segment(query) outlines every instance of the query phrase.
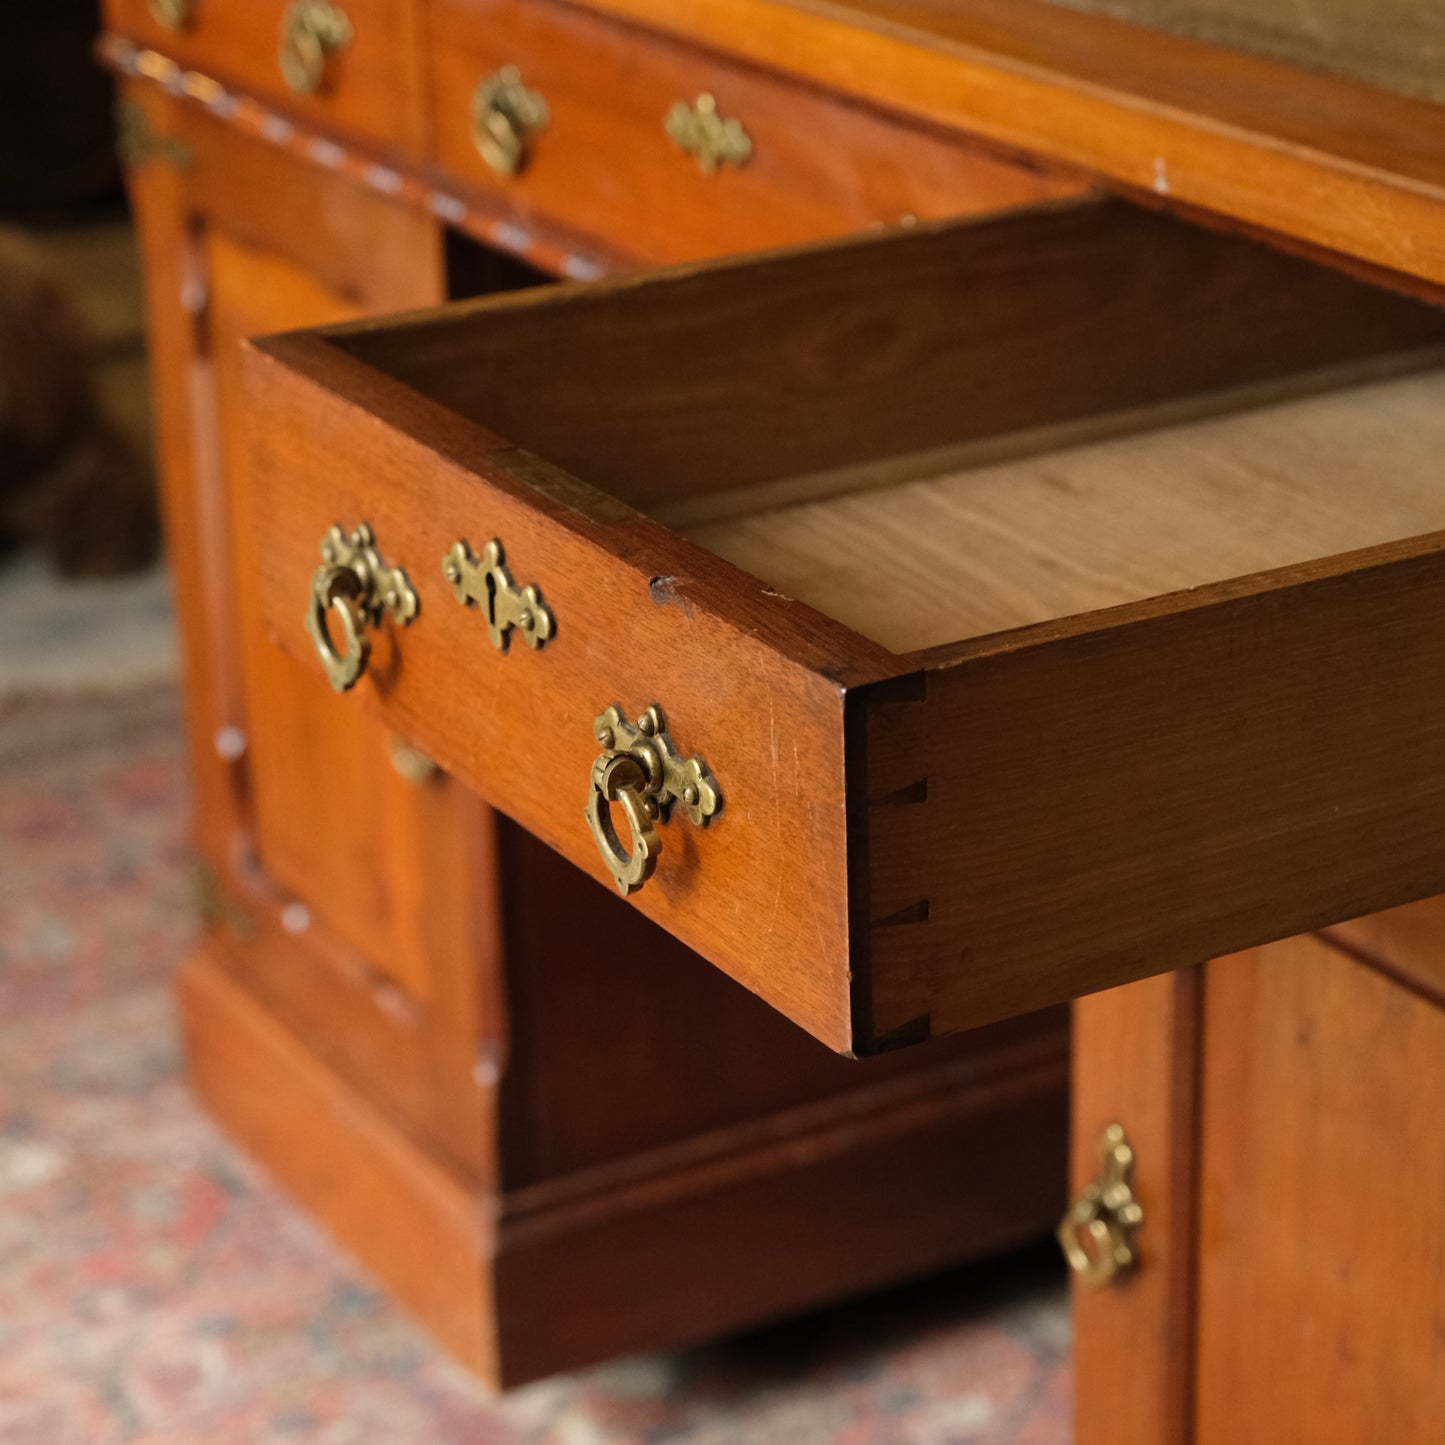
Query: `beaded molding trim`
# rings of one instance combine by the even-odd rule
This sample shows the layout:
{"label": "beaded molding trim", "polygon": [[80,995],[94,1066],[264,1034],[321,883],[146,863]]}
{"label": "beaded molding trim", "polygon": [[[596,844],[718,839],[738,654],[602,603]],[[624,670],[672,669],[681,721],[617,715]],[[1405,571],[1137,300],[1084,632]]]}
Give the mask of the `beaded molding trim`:
{"label": "beaded molding trim", "polygon": [[562,238],[560,230],[551,234],[520,223],[515,217],[435,186],[422,175],[388,165],[371,155],[307,129],[253,96],[233,91],[208,75],[184,67],[168,56],[109,33],[96,44],[99,58],[121,76],[153,82],[172,97],[195,104],[244,133],[341,174],[383,195],[429,212],[445,223],[555,275],[581,281],[592,280],[621,268],[621,261],[585,251]]}

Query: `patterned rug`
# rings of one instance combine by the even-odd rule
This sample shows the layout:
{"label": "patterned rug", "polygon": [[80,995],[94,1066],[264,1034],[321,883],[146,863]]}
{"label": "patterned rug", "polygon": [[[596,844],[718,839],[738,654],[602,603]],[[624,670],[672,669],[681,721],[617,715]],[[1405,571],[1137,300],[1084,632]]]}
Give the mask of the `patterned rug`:
{"label": "patterned rug", "polygon": [[175,695],[167,685],[117,696],[0,702],[0,1445],[729,1445],[1060,1445],[1069,1438],[1067,1309],[1056,1254],[1047,1246],[692,1351],[624,1360],[492,1398],[439,1352],[201,1114],[182,1083],[166,983],[189,935],[184,796]]}

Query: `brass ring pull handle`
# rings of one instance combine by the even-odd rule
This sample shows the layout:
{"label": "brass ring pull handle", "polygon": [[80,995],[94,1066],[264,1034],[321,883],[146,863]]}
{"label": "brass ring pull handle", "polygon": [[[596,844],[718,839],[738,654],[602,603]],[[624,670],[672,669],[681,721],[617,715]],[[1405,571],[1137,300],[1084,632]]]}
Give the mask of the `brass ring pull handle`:
{"label": "brass ring pull handle", "polygon": [[1114,1122],[1105,1129],[1098,1145],[1104,1166],[1098,1179],[1086,1187],[1059,1224],[1057,1236],[1071,1270],[1087,1286],[1098,1287],[1116,1280],[1132,1268],[1138,1259],[1132,1238],[1143,1222],[1143,1211],[1131,1188],[1134,1155],[1121,1126]]}
{"label": "brass ring pull handle", "polygon": [[181,31],[189,27],[192,21],[195,7],[194,0],[149,0],[149,10],[158,22],[172,30]]}
{"label": "brass ring pull handle", "polygon": [[[620,891],[625,896],[635,891],[652,876],[661,844],[648,805],[658,806],[646,793],[646,776],[640,764],[628,754],[606,754],[594,763],[587,816],[600,852]],[[610,804],[615,802],[622,806],[633,839],[630,851],[621,842],[612,819]]]}
{"label": "brass ring pull handle", "polygon": [[719,114],[715,97],[704,92],[691,104],[679,100],[670,109],[664,123],[665,134],[684,152],[694,157],[701,172],[708,175],[714,174],[723,166],[741,167],[753,154],[753,143],[741,121],[734,118],[724,118]]}
{"label": "brass ring pull handle", "polygon": [[[406,626],[416,617],[420,604],[402,569],[387,566],[376,549],[373,530],[364,522],[348,536],[339,526],[332,525],[321,544],[322,563],[313,576],[305,623],[330,683],[337,692],[349,691],[363,675],[370,655],[369,629],[380,624],[383,614]],[[338,649],[328,624],[333,614],[340,629],[342,644]]]}
{"label": "brass ring pull handle", "polygon": [[[605,751],[593,764],[586,816],[598,849],[620,892],[626,897],[638,889],[653,875],[661,846],[655,823],[667,821],[672,805],[680,802],[693,824],[704,827],[721,809],[722,798],[706,763],[699,757],[682,758],[667,733],[661,708],[653,704],[632,727],[618,706],[613,705],[594,720],[594,736]],[[631,833],[631,847],[624,846],[612,817],[612,804],[621,806]]]}
{"label": "brass ring pull handle", "polygon": [[313,94],[320,90],[325,80],[330,58],[351,42],[354,32],[350,20],[341,9],[325,0],[294,0],[283,17],[279,55],[280,70],[287,85],[298,94]]}
{"label": "brass ring pull handle", "polygon": [[550,119],[549,109],[541,94],[526,87],[516,66],[509,65],[479,82],[472,96],[472,132],[474,143],[485,161],[499,174],[510,176],[519,174],[527,164],[531,136],[546,126]]}

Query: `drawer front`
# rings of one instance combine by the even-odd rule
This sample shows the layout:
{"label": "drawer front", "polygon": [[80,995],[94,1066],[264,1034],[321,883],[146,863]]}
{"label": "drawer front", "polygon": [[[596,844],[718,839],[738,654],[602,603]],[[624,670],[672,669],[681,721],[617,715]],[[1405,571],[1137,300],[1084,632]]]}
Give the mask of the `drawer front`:
{"label": "drawer front", "polygon": [[244,92],[274,99],[281,107],[327,125],[410,150],[419,149],[420,88],[416,82],[413,7],[409,0],[108,0],[107,17],[110,27],[198,72]]}
{"label": "drawer front", "polygon": [[[865,1053],[988,1022],[1445,889],[1445,747],[1437,618],[1445,608],[1445,503],[1436,484],[1439,370],[1388,390],[1319,390],[1343,368],[1439,364],[1440,315],[1269,250],[1114,203],[1086,203],[542,292],[260,343],[249,359],[263,610],[275,639],[315,669],[325,633],[305,618],[360,590],[317,551],[332,525],[372,524],[384,563],[404,569],[420,605],[406,626],[381,611],[354,698],[601,882],[637,862],[636,832],[658,834],[663,851],[635,906],[834,1047]],[[769,585],[639,511],[807,484],[834,486],[792,581]],[[1020,534],[1030,570],[994,579],[1006,594],[1070,578],[1069,604],[1039,617],[974,625],[970,610]],[[980,467],[938,476],[936,459],[998,446],[1010,430],[1035,449],[1005,473],[1003,511],[978,510]],[[675,809],[653,829],[639,811],[666,780],[723,804],[706,828]],[[915,627],[943,595],[959,630],[946,642],[880,643],[879,613]],[[656,747],[623,727],[657,703],[679,756],[705,759],[708,776],[660,768]],[[513,575],[460,573],[490,538],[501,539]],[[1051,552],[1073,531],[1105,539],[1127,527],[1124,549]],[[1080,422],[1113,417],[1117,445],[1077,446]],[[743,521],[774,537],[794,511],[748,507]],[[924,504],[890,472],[927,463]],[[480,613],[497,599],[497,624],[517,623],[500,651]],[[1039,459],[1040,436],[1058,428],[1076,444]],[[1177,424],[1140,431],[1139,408],[1154,405]],[[841,569],[837,605],[808,573]],[[1181,569],[1138,579],[1140,566],[1168,553]],[[1387,414],[1394,451],[1382,475],[1378,426]],[[1282,388],[1292,403],[1260,407],[1260,388]],[[1134,468],[1121,499],[1110,469]]]}
{"label": "drawer front", "polygon": [[[1027,168],[744,65],[567,7],[530,0],[435,0],[430,13],[427,67],[431,85],[431,130],[437,157],[454,176],[504,196],[512,205],[567,224],[649,262],[685,259],[847,233],[875,224],[991,210],[1082,190],[1081,183]],[[506,96],[479,91],[510,67],[533,100],[532,125],[514,126],[493,111],[507,108]],[[504,155],[487,131],[488,116],[503,132]]]}
{"label": "drawer front", "polygon": [[[614,702],[635,713],[659,703],[678,749],[704,758],[724,795],[724,814],[704,830],[677,816],[664,825],[656,875],[636,897],[643,912],[746,983],[837,1047],[847,1048],[847,920],[841,693],[819,670],[828,655],[825,626],[809,667],[795,665],[759,637],[759,610],[723,597],[732,583],[725,563],[680,579],[666,531],[528,457],[429,412],[440,431],[420,439],[407,395],[372,393],[356,367],[341,366],[367,393],[364,403],[299,379],[292,367],[254,349],[249,359],[254,468],[265,529],[258,565],[269,625],[283,648],[321,672],[308,620],[321,543],[332,524],[370,524],[384,563],[402,570],[420,602],[413,624],[377,629],[355,702],[379,713],[458,779],[476,787],[534,834],[610,886],[586,819],[593,765],[600,755],[593,720]],[[460,540],[476,554],[495,536],[519,585],[538,586],[555,634],[536,652],[514,636],[505,653],[493,646],[479,608],[455,602],[442,565]],[[824,988],[813,974],[820,965],[837,971]]]}

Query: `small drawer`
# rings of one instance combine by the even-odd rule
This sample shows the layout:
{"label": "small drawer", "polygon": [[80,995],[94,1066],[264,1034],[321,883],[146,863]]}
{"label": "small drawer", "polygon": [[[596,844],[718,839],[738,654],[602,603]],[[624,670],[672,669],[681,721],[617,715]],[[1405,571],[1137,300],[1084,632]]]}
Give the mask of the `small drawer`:
{"label": "small drawer", "polygon": [[428,28],[431,128],[437,158],[451,175],[502,194],[511,205],[600,238],[646,262],[682,260],[838,235],[902,219],[966,215],[1082,191],[1083,183],[1034,169],[739,63],[574,8],[538,0],[433,0]]}
{"label": "small drawer", "polygon": [[413,151],[418,148],[420,110],[410,0],[107,0],[107,22],[113,30],[243,94],[274,98],[282,107],[330,126]]}
{"label": "small drawer", "polygon": [[[1441,313],[1254,244],[1115,202],[1073,202],[587,286],[562,287],[256,343],[247,360],[266,618],[280,645],[319,665],[308,617],[363,593],[317,553],[332,524],[371,524],[385,564],[402,568],[418,602],[413,620],[355,624],[371,650],[354,698],[601,882],[621,875],[635,906],[836,1049],[861,1053],[983,1023],[1445,889],[1445,483]],[[675,753],[631,730],[657,704]],[[496,537],[510,575],[482,565]],[[681,795],[655,824],[647,807]]]}

